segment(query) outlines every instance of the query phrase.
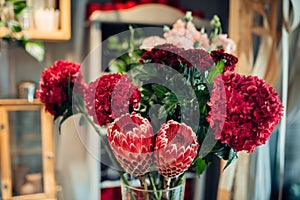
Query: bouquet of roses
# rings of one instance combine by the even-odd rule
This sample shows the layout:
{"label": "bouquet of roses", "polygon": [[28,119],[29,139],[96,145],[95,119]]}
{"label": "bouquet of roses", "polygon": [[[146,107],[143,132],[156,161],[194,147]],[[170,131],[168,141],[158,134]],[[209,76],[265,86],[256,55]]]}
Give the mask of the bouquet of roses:
{"label": "bouquet of roses", "polygon": [[[219,19],[215,16],[212,22],[214,29],[209,37],[203,30],[198,31],[192,21],[192,16],[188,13],[184,20],[179,20],[174,24],[172,29],[168,29],[162,37],[156,36],[145,38],[141,47],[139,62],[126,67],[126,71],[119,73],[106,73],[88,85],[84,83],[79,64],[66,61],[58,61],[43,72],[37,95],[46,106],[47,110],[57,118],[62,116],[61,123],[70,116],[76,113],[82,113],[98,132],[115,167],[119,166],[121,177],[125,183],[129,184],[123,173],[128,173],[139,179],[142,187],[154,190],[165,189],[176,186],[181,182],[185,172],[192,167],[200,174],[204,171],[211,161],[212,156],[217,156],[227,161],[226,167],[236,158],[239,151],[253,152],[257,146],[265,144],[275,127],[281,119],[283,107],[275,90],[263,80],[253,76],[240,75],[233,71],[239,59],[229,53],[235,49],[235,43],[222,33]],[[106,128],[107,134],[103,135],[99,130],[100,125]],[[159,199],[166,196],[157,194],[152,198]]]}

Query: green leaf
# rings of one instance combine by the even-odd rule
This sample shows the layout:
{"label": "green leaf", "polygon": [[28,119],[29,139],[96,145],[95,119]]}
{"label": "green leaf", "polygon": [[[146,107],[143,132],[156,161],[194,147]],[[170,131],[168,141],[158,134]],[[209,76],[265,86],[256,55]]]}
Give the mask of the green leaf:
{"label": "green leaf", "polygon": [[11,42],[13,40],[13,36],[9,33],[5,34],[2,38],[4,40],[8,42]]}
{"label": "green leaf", "polygon": [[167,117],[167,112],[164,106],[161,106],[159,109],[158,115],[158,119],[162,119]]}
{"label": "green leaf", "polygon": [[235,152],[232,148],[229,152],[228,160],[227,160],[226,164],[223,169],[223,171],[236,159],[238,158],[237,153],[238,152]]}
{"label": "green leaf", "polygon": [[228,160],[229,159],[229,155],[231,150],[231,147],[227,145],[221,144],[219,141],[215,146],[213,150],[214,153],[219,157],[225,160]]}
{"label": "green leaf", "polygon": [[174,93],[170,92],[167,93],[167,98],[168,102],[172,103],[176,103],[177,105],[178,101],[178,98],[177,97]]}
{"label": "green leaf", "polygon": [[223,170],[229,166],[238,156],[237,157],[237,152],[236,152],[228,145],[223,144],[220,142],[218,142],[215,146],[213,150],[213,153],[224,160],[227,160],[227,162]]}
{"label": "green leaf", "polygon": [[13,4],[14,10],[14,14],[18,17],[22,15],[23,10],[27,8],[26,1],[24,0],[6,0],[9,2]]}
{"label": "green leaf", "polygon": [[69,103],[65,102],[61,105],[63,106],[58,106],[56,109],[57,111],[54,117],[54,121],[63,115],[64,115],[64,113],[68,112],[68,109],[70,109],[68,104]]}
{"label": "green leaf", "polygon": [[157,84],[153,84],[152,87],[153,90],[158,99],[163,99],[165,97],[167,92],[169,92],[168,89],[163,86]]}
{"label": "green leaf", "polygon": [[8,27],[12,32],[17,33],[18,33],[22,31],[22,27],[18,22],[10,20],[8,23]]}
{"label": "green leaf", "polygon": [[175,103],[170,102],[170,103],[164,105],[165,107],[166,112],[170,115],[173,115],[177,106],[177,104]]}
{"label": "green leaf", "polygon": [[72,92],[73,94],[72,90],[73,88],[72,87],[72,83],[70,75],[69,77],[66,78],[68,78],[67,93],[67,98],[68,102],[72,102]]}
{"label": "green leaf", "polygon": [[195,159],[193,164],[196,168],[196,172],[198,176],[202,174],[210,165],[210,163],[208,163],[203,159],[200,157],[199,157]]}
{"label": "green leaf", "polygon": [[223,59],[218,62],[217,63],[214,67],[212,67],[208,74],[207,79],[208,83],[212,84],[213,83],[213,79],[224,71],[224,64],[226,60]]}
{"label": "green leaf", "polygon": [[44,59],[45,53],[44,44],[42,42],[36,41],[25,41],[25,45],[24,43],[25,49],[26,51],[39,62],[42,62]]}
{"label": "green leaf", "polygon": [[[129,70],[127,73],[127,74],[131,79],[135,81],[135,85],[136,84],[141,86],[143,81],[146,81],[154,77],[157,77],[157,70],[154,68],[140,66],[136,66],[135,64],[134,68],[135,66],[134,70]],[[136,83],[137,82],[139,83]]]}
{"label": "green leaf", "polygon": [[79,125],[81,126],[88,123],[87,122],[87,121],[84,115],[82,115],[79,120]]}
{"label": "green leaf", "polygon": [[60,120],[58,128],[59,130],[59,134],[61,134],[61,127],[64,121],[73,115],[73,114],[71,109],[68,109],[66,113],[64,114],[62,119]]}

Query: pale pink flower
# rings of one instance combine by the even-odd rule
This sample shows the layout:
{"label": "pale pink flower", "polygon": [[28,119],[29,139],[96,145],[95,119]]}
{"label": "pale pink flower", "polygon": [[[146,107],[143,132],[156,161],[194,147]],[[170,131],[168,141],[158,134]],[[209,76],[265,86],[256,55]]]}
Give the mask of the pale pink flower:
{"label": "pale pink flower", "polygon": [[199,42],[200,46],[200,48],[207,49],[210,47],[210,43],[207,33],[203,33],[205,34],[200,34],[200,38],[198,42]]}
{"label": "pale pink flower", "polygon": [[176,34],[172,35],[168,35],[170,36],[166,38],[167,42],[168,43],[172,44],[178,47],[178,48],[182,48],[186,50],[189,49],[194,49],[194,42],[191,38],[181,35]]}
{"label": "pale pink flower", "polygon": [[166,40],[158,36],[150,36],[152,37],[148,37],[144,39],[142,45],[141,44],[140,49],[144,49],[148,51],[149,51],[154,47],[158,45],[165,44],[166,42]]}
{"label": "pale pink flower", "polygon": [[231,53],[235,51],[236,50],[236,46],[235,42],[231,39],[227,37],[227,34],[219,34],[218,36],[213,39],[212,44],[215,48],[218,48],[220,46],[224,49],[226,53]]}
{"label": "pale pink flower", "polygon": [[175,24],[174,24],[172,29],[164,34],[164,38],[171,40],[174,40],[169,38],[171,38],[176,37],[174,38],[183,37],[188,38],[194,42],[193,33],[194,35],[195,29],[194,30],[191,24],[190,27],[191,30],[185,29],[187,28],[185,22],[184,22],[180,19],[178,20],[177,20]]}
{"label": "pale pink flower", "polygon": [[199,42],[201,38],[201,34],[200,31],[198,31],[194,24],[195,23],[189,22],[187,24],[187,35],[191,35],[192,39],[196,42]]}
{"label": "pale pink flower", "polygon": [[186,31],[185,22],[184,22],[180,19],[178,19],[173,25],[173,27],[171,31],[174,31],[179,33],[183,35],[187,32]]}

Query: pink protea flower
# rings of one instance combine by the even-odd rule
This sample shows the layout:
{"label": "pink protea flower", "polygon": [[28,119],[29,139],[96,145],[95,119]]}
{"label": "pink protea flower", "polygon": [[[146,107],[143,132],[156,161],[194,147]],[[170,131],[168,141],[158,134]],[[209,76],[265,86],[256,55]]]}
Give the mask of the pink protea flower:
{"label": "pink protea flower", "polygon": [[211,127],[214,131],[215,138],[225,144],[227,144],[232,147],[235,151],[242,151],[253,152],[256,147],[266,143],[270,136],[275,126],[277,125],[283,114],[283,107],[275,90],[263,80],[255,76],[250,76],[240,75],[230,71],[226,71],[215,78],[211,98],[208,104],[211,108],[211,110],[207,119]]}
{"label": "pink protea flower", "polygon": [[174,177],[181,174],[187,170],[192,163],[194,159],[197,155],[197,151],[199,146],[196,135],[191,128],[183,123],[179,123],[170,119],[167,123],[163,124],[157,134],[155,145],[155,159],[157,168],[159,173],[166,177]]}
{"label": "pink protea flower", "polygon": [[83,82],[83,78],[81,73],[79,64],[63,60],[58,60],[54,64],[43,71],[42,76],[40,80],[40,87],[37,91],[37,97],[45,104],[46,110],[55,116],[60,115],[64,113],[66,109],[70,109],[72,106],[72,96],[68,96],[70,89],[73,93],[73,89],[77,91],[74,92],[83,93],[86,87],[85,83]]}
{"label": "pink protea flower", "polygon": [[125,73],[124,75],[118,74],[107,74],[100,77],[95,81],[90,83],[85,93],[85,97],[84,98],[86,105],[87,110],[89,115],[93,116],[94,122],[100,125],[100,126],[105,125],[111,122],[116,118],[121,116],[121,115],[129,112],[130,106],[135,109],[138,105],[140,100],[140,92],[137,86],[132,83],[129,77]]}
{"label": "pink protea flower", "polygon": [[107,138],[110,145],[114,154],[119,162],[126,172],[134,175],[139,176],[144,174],[150,171],[153,166],[154,162],[153,156],[154,144],[154,135],[152,127],[149,121],[145,118],[141,117],[141,115],[136,113],[126,114],[117,119],[107,127]]}

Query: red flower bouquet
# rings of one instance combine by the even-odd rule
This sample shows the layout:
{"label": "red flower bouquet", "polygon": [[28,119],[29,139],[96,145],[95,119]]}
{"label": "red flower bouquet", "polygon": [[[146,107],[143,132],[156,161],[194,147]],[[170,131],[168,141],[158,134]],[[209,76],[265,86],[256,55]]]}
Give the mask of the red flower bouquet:
{"label": "red flower bouquet", "polygon": [[[80,69],[80,65],[75,63],[61,60],[55,62],[53,66],[51,66],[44,71],[41,78],[40,83],[40,87],[37,91],[37,96],[45,104],[46,110],[55,116],[55,120],[58,117],[63,115],[67,117],[72,115],[72,100],[73,92],[83,96],[83,93],[86,87],[85,83],[83,82],[83,78]],[[74,88],[75,82],[77,82],[76,86]]]}
{"label": "red flower bouquet", "polygon": [[[106,127],[107,135],[100,134],[110,158],[115,168],[119,169],[121,177],[126,184],[129,184],[123,173],[126,172],[138,178],[143,188],[149,188],[155,191],[175,186],[180,183],[186,171],[193,168],[200,175],[208,165],[214,155],[228,161],[226,167],[236,158],[238,151],[254,152],[257,146],[265,144],[269,138],[274,128],[279,122],[283,113],[283,107],[275,90],[263,80],[257,77],[241,75],[233,71],[239,59],[230,53],[235,47],[234,42],[221,33],[220,23],[215,16],[214,21],[214,30],[209,39],[207,34],[197,30],[191,20],[191,16],[187,14],[186,21],[180,20],[175,23],[172,29],[168,30],[163,37],[153,36],[146,38],[137,52],[141,52],[138,63],[124,67],[125,71],[121,73],[106,73],[87,86],[83,83],[78,64],[62,61],[57,62],[43,72],[38,96],[51,114],[65,118],[71,116],[70,107],[77,112],[82,113],[96,130],[99,126]],[[173,195],[159,195],[157,192],[153,199],[168,198]],[[145,199],[150,198],[143,192]],[[74,84],[76,77],[78,84]]]}

